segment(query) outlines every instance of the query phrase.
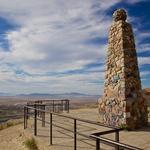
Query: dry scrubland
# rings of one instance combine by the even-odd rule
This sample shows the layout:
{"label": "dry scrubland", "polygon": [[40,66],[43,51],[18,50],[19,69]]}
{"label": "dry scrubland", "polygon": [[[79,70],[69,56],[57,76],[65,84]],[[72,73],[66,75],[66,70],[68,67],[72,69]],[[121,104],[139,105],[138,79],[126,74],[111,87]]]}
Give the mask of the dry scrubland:
{"label": "dry scrubland", "polygon": [[[23,117],[23,106],[28,102],[32,100],[28,99],[29,100],[21,99],[21,100],[14,98],[10,97],[10,100],[9,97],[0,97],[0,122],[8,120],[10,120],[8,119],[12,117],[5,117],[8,116],[15,116],[13,117],[17,118],[17,115],[22,115]],[[98,97],[89,97],[91,98],[83,97],[79,97],[78,99],[72,98],[70,101],[71,106],[70,104],[71,109],[86,108],[86,107],[90,108],[91,107],[95,107],[96,109],[97,105],[97,101]],[[34,100],[36,100],[35,98]]]}

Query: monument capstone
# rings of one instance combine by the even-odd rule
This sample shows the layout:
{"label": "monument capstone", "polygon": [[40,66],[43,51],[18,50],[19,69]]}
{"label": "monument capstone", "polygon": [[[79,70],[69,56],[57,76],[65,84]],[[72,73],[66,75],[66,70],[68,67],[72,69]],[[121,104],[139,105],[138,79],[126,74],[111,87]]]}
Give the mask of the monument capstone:
{"label": "monument capstone", "polygon": [[107,58],[106,65],[105,77],[104,90],[103,96],[99,100],[99,112],[101,116],[101,122],[109,125],[118,126],[126,126],[133,129],[141,126],[147,123],[147,110],[144,99],[142,95],[141,83],[140,78],[136,52],[135,45],[134,37],[131,25],[126,22],[127,15],[124,9],[119,9],[114,12],[113,17],[113,22],[110,28],[108,42]]}

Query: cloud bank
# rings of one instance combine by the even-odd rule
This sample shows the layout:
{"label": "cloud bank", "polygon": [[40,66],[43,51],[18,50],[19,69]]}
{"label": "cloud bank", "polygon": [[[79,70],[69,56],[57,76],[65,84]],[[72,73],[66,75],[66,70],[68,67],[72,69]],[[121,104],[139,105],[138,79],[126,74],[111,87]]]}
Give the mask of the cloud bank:
{"label": "cloud bank", "polygon": [[[14,93],[48,92],[49,93],[70,92],[74,91],[92,94],[101,94],[103,85],[105,56],[106,58],[107,43],[108,29],[111,24],[111,17],[106,12],[112,7],[121,2],[118,0],[84,0],[80,1],[68,0],[70,1],[62,0],[17,0],[10,1],[8,0],[0,0],[0,17],[4,19],[9,24],[13,26],[4,30],[6,31],[2,34],[3,42],[6,42],[5,46],[0,44],[0,58],[1,62],[0,69],[0,80],[1,84],[0,91],[6,92],[10,91]],[[139,58],[140,65],[148,62],[148,58]],[[138,2],[134,0],[132,4]],[[149,47],[149,44],[144,46]],[[143,34],[142,36],[147,36]]]}

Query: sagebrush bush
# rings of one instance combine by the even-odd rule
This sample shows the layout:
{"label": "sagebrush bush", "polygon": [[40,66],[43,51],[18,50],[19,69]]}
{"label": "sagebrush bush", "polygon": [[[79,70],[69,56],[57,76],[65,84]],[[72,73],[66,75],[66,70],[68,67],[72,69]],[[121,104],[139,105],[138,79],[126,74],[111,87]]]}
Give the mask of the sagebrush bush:
{"label": "sagebrush bush", "polygon": [[22,143],[26,146],[24,147],[26,147],[30,150],[38,150],[38,147],[36,142],[34,138],[32,137],[33,138],[26,139],[26,141]]}

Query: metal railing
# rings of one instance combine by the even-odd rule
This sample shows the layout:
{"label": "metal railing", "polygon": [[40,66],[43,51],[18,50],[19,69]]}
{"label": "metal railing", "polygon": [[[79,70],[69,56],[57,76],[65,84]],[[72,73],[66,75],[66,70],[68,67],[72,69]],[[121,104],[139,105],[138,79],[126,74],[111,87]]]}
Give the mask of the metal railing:
{"label": "metal railing", "polygon": [[27,106],[32,106],[33,108],[34,104],[37,104],[38,109],[46,109],[43,107],[47,107],[48,105],[49,111],[54,112],[61,112],[65,111],[69,112],[69,107],[70,109],[69,105],[69,101],[71,100],[65,99],[58,100],[58,99],[53,100],[49,99],[51,100],[38,100],[27,102]]}
{"label": "metal railing", "polygon": [[141,149],[136,147],[126,144],[114,141],[107,138],[102,137],[98,137],[98,136],[92,134],[92,135],[89,136],[93,138],[96,140],[96,150],[100,150],[100,143],[104,143],[113,146],[111,147],[116,147],[117,150],[120,150],[122,148],[129,150],[143,150]]}
{"label": "metal railing", "polygon": [[[51,112],[45,110],[37,109],[38,105],[39,104],[34,104],[34,107],[25,106],[24,109],[24,129],[26,129],[28,124],[28,117],[32,115],[27,113],[30,111],[26,111],[29,109],[33,111],[32,116],[33,114],[34,122],[34,135],[37,136],[37,130],[38,132],[37,125],[37,120],[42,121],[42,126],[45,126],[45,122],[47,124],[49,124],[49,142],[51,146],[53,143],[53,127],[55,127],[60,128],[73,133],[74,143],[73,148],[74,146],[74,150],[77,150],[77,135],[79,135],[95,141],[96,142],[95,146],[96,150],[100,150],[101,148],[101,143],[115,147],[116,150],[120,150],[118,149],[123,148],[126,150],[143,150],[139,148],[138,148],[125,144],[119,142],[119,131],[121,131],[121,129],[111,126],[106,125],[92,121],[84,119],[77,118],[62,114]],[[78,122],[82,122],[87,123],[91,125],[97,125],[100,127],[106,127],[110,129],[105,131],[95,133],[88,135],[82,133],[77,131]],[[72,130],[56,124],[54,123],[53,118],[55,118],[55,116],[58,116],[63,118],[67,118],[73,120],[73,130]],[[100,136],[104,135],[109,134],[114,132],[115,136],[115,141],[113,140],[102,137]],[[47,121],[44,119],[45,113],[49,114],[49,120],[51,121]],[[39,112],[43,113],[42,118],[39,118],[38,116],[38,112]]]}

